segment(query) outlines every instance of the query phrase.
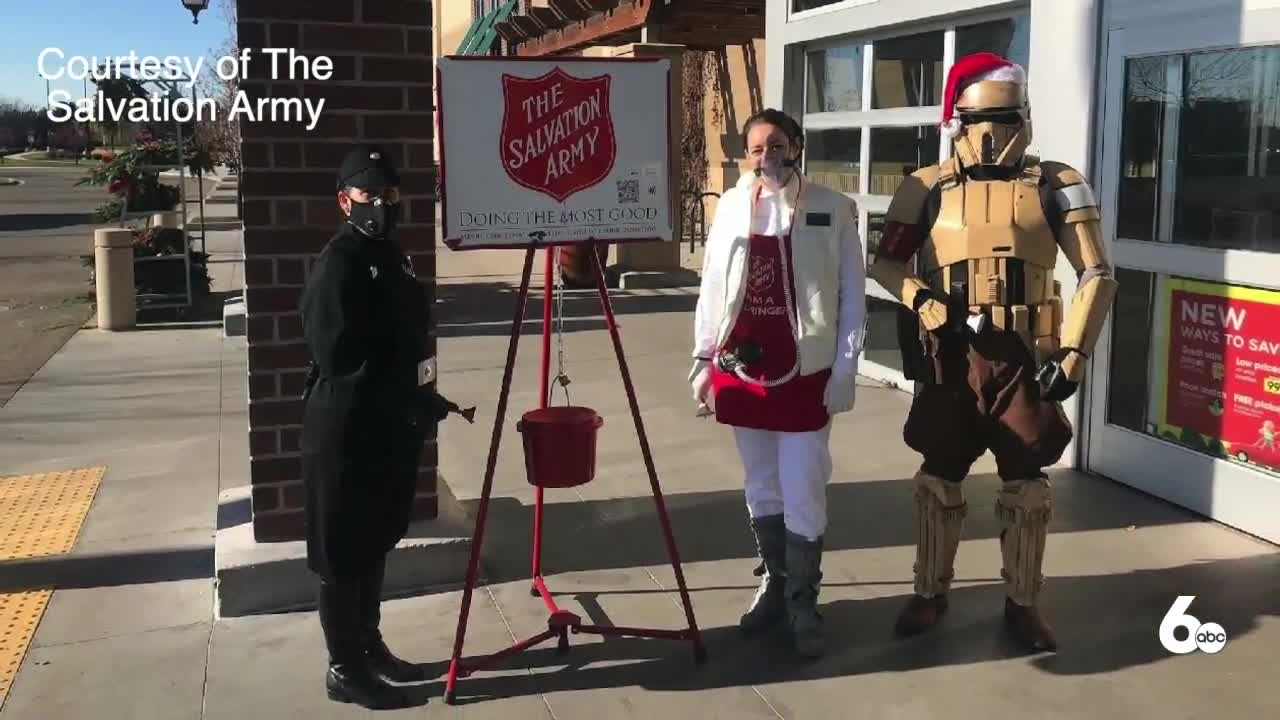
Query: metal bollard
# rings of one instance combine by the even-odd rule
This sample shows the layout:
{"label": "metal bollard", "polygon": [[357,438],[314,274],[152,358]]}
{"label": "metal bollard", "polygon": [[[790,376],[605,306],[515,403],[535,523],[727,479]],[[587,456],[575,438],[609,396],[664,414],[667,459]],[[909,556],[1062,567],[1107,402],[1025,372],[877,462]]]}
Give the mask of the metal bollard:
{"label": "metal bollard", "polygon": [[102,330],[119,330],[133,328],[136,324],[136,298],[134,273],[133,234],[130,229],[114,228],[95,229],[95,278],[98,320],[98,327]]}

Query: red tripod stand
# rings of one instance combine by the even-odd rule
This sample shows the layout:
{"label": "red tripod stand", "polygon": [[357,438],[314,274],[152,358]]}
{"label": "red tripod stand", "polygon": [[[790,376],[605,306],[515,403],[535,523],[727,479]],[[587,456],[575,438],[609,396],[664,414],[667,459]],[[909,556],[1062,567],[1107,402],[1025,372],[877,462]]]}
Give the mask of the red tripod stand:
{"label": "red tripod stand", "polygon": [[[547,629],[502,651],[466,661],[462,659],[466,628],[484,534],[486,519],[523,316],[527,299],[536,245],[527,249],[512,325],[512,329],[473,539],[453,651],[446,683],[445,702],[453,705],[457,681],[478,670],[493,666],[508,657],[555,638],[560,652],[569,651],[569,634],[587,633],[608,636],[627,636],[687,640],[692,643],[696,663],[704,662],[706,654],[694,615],[672,530],[608,294],[603,264],[592,241],[587,248],[595,263],[599,296],[618,362],[667,547],[689,626],[681,630],[585,625],[577,615],[559,608],[541,575],[541,551],[543,504],[543,487],[536,487],[532,565],[533,595],[541,597],[549,613]],[[540,407],[547,408],[550,364],[552,261],[551,246],[542,246],[546,253],[542,347]]]}

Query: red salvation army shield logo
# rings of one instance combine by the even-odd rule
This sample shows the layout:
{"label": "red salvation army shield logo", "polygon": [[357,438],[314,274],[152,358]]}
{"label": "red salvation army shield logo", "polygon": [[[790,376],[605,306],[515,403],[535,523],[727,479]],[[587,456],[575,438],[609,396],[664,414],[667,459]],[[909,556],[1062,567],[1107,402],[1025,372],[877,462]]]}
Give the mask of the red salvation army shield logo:
{"label": "red salvation army shield logo", "polygon": [[771,258],[767,259],[753,258],[749,268],[748,288],[752,293],[759,294],[772,288],[776,280],[776,272],[775,261]]}
{"label": "red salvation army shield logo", "polygon": [[508,176],[521,186],[544,193],[561,203],[575,193],[598,184],[612,171],[618,153],[610,109],[610,77],[606,75],[586,79],[573,77],[558,67],[539,78],[524,78],[503,74],[504,107],[500,153],[503,167]]}

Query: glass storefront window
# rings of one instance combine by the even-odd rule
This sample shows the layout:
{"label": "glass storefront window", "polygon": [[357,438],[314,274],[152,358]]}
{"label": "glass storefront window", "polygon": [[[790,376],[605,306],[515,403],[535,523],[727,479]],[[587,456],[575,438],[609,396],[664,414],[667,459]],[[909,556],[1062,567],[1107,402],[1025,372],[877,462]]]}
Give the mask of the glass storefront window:
{"label": "glass storefront window", "polygon": [[806,113],[862,110],[863,44],[854,44],[812,51],[807,54]]}
{"label": "glass storefront window", "polygon": [[1160,139],[1167,101],[1164,95],[1166,61],[1161,58],[1143,58],[1128,61],[1126,71],[1126,103],[1122,120],[1121,163],[1118,190],[1117,237],[1148,241],[1155,240],[1158,189],[1157,173],[1160,162]]}
{"label": "glass storefront window", "polygon": [[915,127],[877,127],[870,130],[870,194],[891,196],[908,175],[923,167],[939,162],[940,132],[936,125]]}
{"label": "glass storefront window", "polygon": [[1013,17],[977,24],[957,27],[955,37],[955,57],[959,58],[978,52],[993,52],[1021,65],[1029,70],[1029,16],[1024,14]]}
{"label": "glass storefront window", "polygon": [[[941,139],[936,117],[945,81],[944,66],[959,56],[980,51],[997,52],[1025,66],[1029,57],[1029,17],[1025,12],[986,22],[958,25],[897,37],[866,36],[844,40],[838,46],[809,48],[805,57],[805,114],[812,115],[837,112],[850,113],[838,120],[849,125],[832,129],[833,117],[809,117],[810,127],[822,127],[806,133],[805,172],[812,180],[853,196],[865,207],[883,210],[908,174],[940,161]],[[898,302],[884,299],[882,290],[875,286],[867,297],[868,333],[864,356],[869,362],[904,373],[901,338],[914,336],[915,316]],[[863,233],[868,265],[875,262],[885,222],[883,212],[869,212]],[[829,5],[834,0],[793,0],[796,11]],[[865,172],[867,181],[865,191],[860,184]],[[868,139],[865,155],[860,141]],[[863,113],[864,102],[871,112]]]}
{"label": "glass storefront window", "polygon": [[845,0],[792,0],[792,12],[798,13],[835,4]]}
{"label": "glass storefront window", "polygon": [[902,372],[904,368],[901,347],[899,341],[899,327],[900,315],[906,308],[900,303],[869,295],[866,299],[868,320],[864,350],[866,360]]}
{"label": "glass storefront window", "polygon": [[805,174],[813,181],[840,192],[849,193],[859,193],[861,170],[861,130],[857,128],[809,131],[805,135]]}
{"label": "glass storefront window", "polygon": [[876,41],[873,47],[873,71],[872,108],[922,107],[940,104],[944,82],[943,65],[945,31],[937,31]]}
{"label": "glass storefront window", "polygon": [[1280,252],[1280,47],[1263,47],[1134,59],[1127,62],[1117,234],[1122,238],[1226,249]]}
{"label": "glass storefront window", "polygon": [[1119,290],[1113,311],[1107,415],[1108,423],[1171,441],[1208,454],[1280,475],[1280,291],[1183,278],[1129,269],[1118,270]]}
{"label": "glass storefront window", "polygon": [[1148,383],[1150,375],[1152,336],[1153,300],[1152,273],[1120,267],[1115,274],[1118,285],[1117,295],[1112,308],[1112,327],[1107,422],[1138,432],[1146,432]]}
{"label": "glass storefront window", "polygon": [[868,213],[867,227],[864,234],[864,243],[866,247],[866,266],[869,267],[875,262],[878,250],[878,245],[882,236],[885,222],[885,218],[884,214]]}

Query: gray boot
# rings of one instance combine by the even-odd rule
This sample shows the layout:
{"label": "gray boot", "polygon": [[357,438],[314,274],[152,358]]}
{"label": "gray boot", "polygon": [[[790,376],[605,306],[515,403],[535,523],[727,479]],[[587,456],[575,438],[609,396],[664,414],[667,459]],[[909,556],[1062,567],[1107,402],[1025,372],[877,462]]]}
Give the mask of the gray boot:
{"label": "gray boot", "polygon": [[752,518],[751,525],[756,541],[761,564],[754,573],[761,576],[761,582],[751,606],[741,617],[740,628],[743,632],[757,632],[772,626],[784,617],[786,608],[784,595],[786,559],[786,535],[783,514]]}
{"label": "gray boot", "polygon": [[801,657],[812,658],[821,656],[826,650],[822,634],[822,618],[816,609],[821,575],[822,537],[815,541],[809,541],[791,532],[786,533],[786,558],[787,578],[785,590],[787,617],[796,651]]}

